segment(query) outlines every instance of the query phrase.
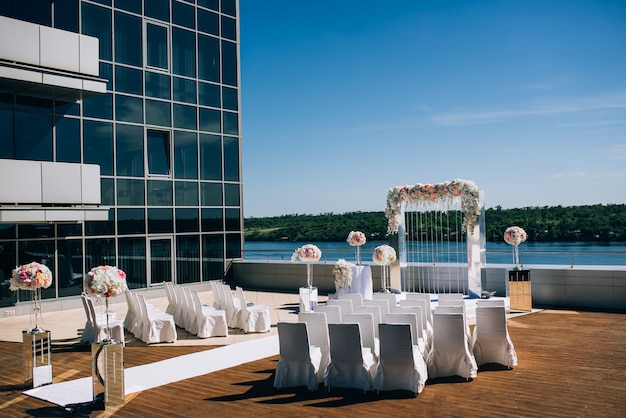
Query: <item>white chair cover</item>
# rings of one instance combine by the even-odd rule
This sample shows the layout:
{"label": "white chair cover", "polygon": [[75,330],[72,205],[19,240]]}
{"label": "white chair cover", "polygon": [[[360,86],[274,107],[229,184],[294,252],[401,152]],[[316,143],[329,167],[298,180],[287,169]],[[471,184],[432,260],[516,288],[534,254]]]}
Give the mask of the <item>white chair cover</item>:
{"label": "white chair cover", "polygon": [[321,312],[326,314],[327,323],[329,324],[334,323],[338,324],[342,323],[342,318],[341,307],[337,305],[319,305],[319,304],[315,306],[314,312]]}
{"label": "white chair cover", "polygon": [[432,330],[432,316],[431,295],[428,293],[407,292],[405,296],[407,300],[423,300],[426,306],[425,311],[427,320],[430,325],[430,329]]}
{"label": "white chair cover", "polygon": [[510,368],[517,365],[517,356],[513,344],[509,335],[506,320],[506,314],[504,306],[484,306],[478,305],[476,309],[476,324],[472,336],[472,350],[478,366],[489,363],[495,363],[506,366]]}
{"label": "white chair cover", "polygon": [[421,308],[421,319],[422,323],[421,325],[424,335],[424,337],[427,347],[430,347],[432,343],[432,325],[429,319],[428,319],[432,313],[428,311],[430,308],[430,303],[427,304],[426,299],[419,299],[407,299],[399,301],[399,307],[403,307],[418,306]]}
{"label": "white chair cover", "polygon": [[202,312],[197,312],[194,304],[192,298],[189,288],[182,287],[183,303],[183,318],[184,328],[190,333],[197,336],[198,330],[198,315],[202,315]]}
{"label": "white chair cover", "polygon": [[279,388],[301,386],[306,386],[310,391],[314,391],[318,389],[323,377],[320,371],[320,365],[322,356],[320,347],[310,345],[307,329],[307,324],[303,322],[280,322],[277,324],[278,332],[280,357],[276,369],[274,383],[274,387]]}
{"label": "white chair cover", "polygon": [[171,315],[173,316],[176,325],[184,329],[185,329],[186,320],[185,307],[185,300],[183,292],[183,288],[177,284],[173,284],[171,288],[174,299],[175,300],[174,311]]}
{"label": "white chair cover", "polygon": [[228,329],[225,311],[216,309],[212,306],[202,306],[198,291],[192,290],[190,293],[196,314],[196,327],[197,331],[196,335],[200,338],[204,338],[220,336],[228,336]]}
{"label": "white chair cover", "polygon": [[330,345],[328,331],[328,324],[325,313],[321,312],[298,312],[298,322],[302,322],[306,323],[308,332],[310,345],[316,346],[320,347],[322,355],[320,366],[322,377],[330,361]]}
{"label": "white chair cover", "polygon": [[[432,340],[429,336],[427,330],[423,328],[424,319],[424,315],[421,306],[417,305],[411,306],[399,306],[391,310],[394,313],[401,313],[405,312],[409,313],[413,313],[417,316],[416,331],[417,335],[424,343],[426,351],[430,351]],[[420,301],[412,301],[414,302],[421,303]]]}
{"label": "white chair cover", "polygon": [[242,288],[237,286],[236,288],[241,305],[240,322],[240,327],[245,333],[252,332],[269,332],[271,327],[271,320],[269,306],[260,304],[256,305],[248,306],[244,293]]}
{"label": "white chair cover", "polygon": [[377,292],[373,293],[373,300],[384,300],[388,301],[389,309],[390,313],[394,307],[398,306],[398,299],[396,294],[392,293],[384,293]]}
{"label": "white chair cover", "polygon": [[240,303],[236,305],[235,300],[239,301],[239,298],[235,299],[232,294],[232,292],[229,285],[225,284],[219,284],[221,287],[221,294],[224,299],[225,306],[224,309],[226,311],[228,326],[230,328],[240,328],[240,321],[241,311],[240,307]]}
{"label": "white chair cover", "polygon": [[222,294],[222,287],[219,281],[215,280],[208,281],[209,282],[213,296],[214,301],[213,306],[217,309],[225,310],[225,303],[224,298]]}
{"label": "white chair cover", "polygon": [[136,295],[141,313],[142,324],[141,340],[148,344],[164,342],[175,342],[177,339],[176,325],[173,316],[157,309],[148,309],[148,306],[143,295]]}
{"label": "white chair cover", "polygon": [[334,306],[340,306],[342,315],[348,313],[352,313],[353,311],[353,304],[351,300],[349,299],[328,299],[327,301],[327,305]]}
{"label": "white chair cover", "polygon": [[352,304],[353,308],[363,306],[363,295],[360,293],[346,293],[340,292],[342,293],[337,293],[337,299],[348,299],[352,301]]}
{"label": "white chair cover", "polygon": [[92,318],[91,313],[87,304],[86,298],[88,297],[84,292],[80,294],[86,317],[86,321],[81,338],[81,343],[92,343],[95,339],[95,331]]}
{"label": "white chair cover", "polygon": [[376,360],[378,360],[379,354],[379,340],[375,335],[373,314],[369,313],[348,313],[343,315],[343,323],[356,323],[360,325],[360,329],[362,345],[370,349]]}
{"label": "white chair cover", "polygon": [[168,302],[168,305],[165,312],[172,315],[175,313],[176,309],[176,297],[175,297],[173,288],[174,284],[170,282],[164,282],[164,287],[165,289]]}
{"label": "white chair cover", "polygon": [[[104,313],[100,315],[96,313],[93,300],[88,296],[84,296],[91,316],[94,333],[94,338],[93,342],[99,343],[108,339],[110,339],[124,343],[125,343],[124,332],[124,327],[123,320],[117,318],[114,313]],[[110,331],[110,335],[108,334],[107,325]],[[108,324],[107,321],[107,315],[108,317]]]}
{"label": "white chair cover", "polygon": [[409,390],[416,395],[422,392],[428,378],[427,367],[422,355],[412,342],[410,324],[379,324],[379,334],[381,338],[380,357],[379,363],[374,381],[374,389],[378,391],[385,390]]}
{"label": "white chair cover", "polygon": [[389,312],[390,314],[390,309],[388,300],[380,299],[377,299],[373,300],[364,300],[363,303],[364,307],[368,307],[375,306],[379,307],[381,316],[381,322],[385,322],[386,320],[386,316]]}
{"label": "white chair cover", "polygon": [[372,314],[374,324],[375,334],[376,337],[379,338],[378,331],[378,326],[382,321],[381,312],[379,306],[362,306],[353,308],[353,313],[368,313]]}
{"label": "white chair cover", "polygon": [[433,347],[427,358],[428,373],[429,378],[433,378],[451,376],[459,376],[468,379],[476,377],[477,371],[477,367],[475,359],[469,348],[465,332],[465,324],[463,314],[441,314],[436,311],[433,317],[434,322]]}
{"label": "white chair cover", "polygon": [[127,304],[127,311],[124,320],[124,328],[130,332],[134,334],[137,325],[137,321],[138,315],[135,311],[134,307],[130,299],[130,295],[129,291],[125,291],[125,296]]}
{"label": "white chair cover", "polygon": [[463,302],[464,298],[464,294],[462,293],[441,293],[437,294],[437,299],[439,302],[446,301],[458,301]]}
{"label": "white chair cover", "polygon": [[418,351],[423,355],[424,359],[426,359],[428,352],[426,345],[424,340],[419,333],[418,328],[418,322],[417,313],[410,311],[405,311],[401,312],[394,312],[387,315],[387,319],[386,323],[393,324],[406,324],[410,325],[411,334],[412,338],[412,344],[417,347]]}
{"label": "white chair cover", "polygon": [[377,364],[370,349],[362,346],[359,324],[328,324],[329,333],[331,360],[325,372],[324,383],[329,392],[332,387],[354,388],[363,390],[364,392],[372,388],[372,381],[376,371]]}

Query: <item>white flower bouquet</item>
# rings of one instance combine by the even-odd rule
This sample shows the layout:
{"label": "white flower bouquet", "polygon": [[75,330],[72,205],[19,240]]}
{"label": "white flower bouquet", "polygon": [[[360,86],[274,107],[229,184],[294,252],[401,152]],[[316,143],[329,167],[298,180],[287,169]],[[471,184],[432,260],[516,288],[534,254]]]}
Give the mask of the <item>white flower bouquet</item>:
{"label": "white flower bouquet", "polygon": [[52,280],[52,274],[50,270],[46,265],[35,262],[31,262],[31,263],[19,266],[12,271],[12,275],[10,279],[10,291],[25,290],[33,291],[37,289],[50,287]]}
{"label": "white flower bouquet", "polygon": [[366,242],[366,237],[364,233],[360,231],[351,231],[348,236],[346,240],[349,245],[352,246],[361,246],[365,244]]}
{"label": "white flower bouquet", "polygon": [[397,255],[396,257],[396,252],[394,248],[388,245],[384,244],[376,247],[373,253],[372,259],[376,264],[384,266],[388,265],[396,261]]}
{"label": "white flower bouquet", "polygon": [[337,291],[341,289],[345,289],[350,287],[352,283],[352,269],[355,265],[349,262],[344,259],[339,259],[335,265],[333,269],[333,273],[335,277],[334,283]]}
{"label": "white flower bouquet", "polygon": [[117,296],[128,290],[126,279],[126,275],[124,271],[114,266],[105,265],[94,267],[88,272],[87,279],[87,287],[90,293],[97,295],[98,299],[104,296],[105,297]]}
{"label": "white flower bouquet", "polygon": [[320,249],[316,245],[310,244],[306,244],[294,251],[294,252],[290,261],[294,262],[298,260],[309,263],[310,262],[315,262],[320,260],[322,253]]}

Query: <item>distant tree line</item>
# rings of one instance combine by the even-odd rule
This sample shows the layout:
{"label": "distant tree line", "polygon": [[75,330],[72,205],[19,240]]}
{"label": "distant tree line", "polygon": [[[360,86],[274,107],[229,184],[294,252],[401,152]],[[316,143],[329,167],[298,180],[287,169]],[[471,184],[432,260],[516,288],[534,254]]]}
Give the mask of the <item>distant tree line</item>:
{"label": "distant tree line", "polygon": [[[485,228],[486,240],[494,242],[502,241],[504,232],[507,227],[515,225],[522,227],[528,234],[527,242],[579,241],[613,242],[626,242],[626,204],[598,205],[578,206],[530,207],[515,209],[503,209],[499,206],[485,210]],[[249,241],[275,241],[279,240],[296,242],[309,241],[325,242],[345,240],[350,231],[357,230],[365,233],[369,241],[387,241],[387,220],[383,212],[349,212],[342,214],[326,213],[318,215],[294,214],[273,217],[253,218],[246,218],[244,222],[245,230],[245,239]],[[448,222],[432,221],[437,234],[448,236],[454,234],[456,226],[448,226]],[[451,212],[445,215],[451,219],[457,217],[457,213]]]}

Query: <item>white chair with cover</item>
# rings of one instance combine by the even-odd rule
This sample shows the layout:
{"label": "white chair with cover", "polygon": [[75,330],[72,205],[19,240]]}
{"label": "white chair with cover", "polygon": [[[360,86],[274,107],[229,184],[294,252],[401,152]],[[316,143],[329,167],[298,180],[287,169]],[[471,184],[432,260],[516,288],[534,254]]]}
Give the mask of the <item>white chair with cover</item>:
{"label": "white chair with cover", "polygon": [[353,308],[363,306],[363,295],[360,293],[345,293],[341,292],[343,293],[337,293],[337,299],[348,299],[352,301],[352,304]]}
{"label": "white chair with cover", "polygon": [[177,284],[173,284],[171,288],[173,292],[175,300],[175,306],[174,311],[172,314],[176,325],[186,330],[186,319],[187,321],[186,312],[186,302],[184,294],[184,288]]}
{"label": "white chair with cover", "polygon": [[311,391],[316,391],[323,380],[323,375],[320,368],[322,355],[320,347],[315,346],[310,344],[307,328],[307,324],[303,322],[280,322],[277,324],[279,343],[279,351],[280,357],[276,368],[273,386],[278,389],[288,387],[306,386]]}
{"label": "white chair with cover", "polygon": [[359,324],[328,324],[329,333],[331,360],[326,370],[324,380],[324,384],[329,391],[334,387],[351,388],[360,389],[365,392],[371,390],[373,378],[376,371],[377,363],[369,348],[362,346],[360,328]]}
{"label": "white chair with cover", "polygon": [[321,347],[322,357],[320,365],[322,376],[330,360],[330,346],[328,330],[328,324],[325,313],[321,312],[298,312],[298,322],[303,322],[307,324],[310,345]]}
{"label": "white chair with cover", "polygon": [[164,342],[175,342],[177,339],[176,325],[173,316],[157,309],[158,308],[149,309],[146,301],[143,295],[136,295],[138,302],[142,320],[142,324],[141,340],[146,343],[149,344]]}
{"label": "white chair with cover", "polygon": [[435,311],[433,318],[434,324],[433,345],[427,359],[428,375],[432,379],[440,377],[459,376],[468,380],[477,376],[477,366],[474,356],[469,348],[465,332],[465,322],[462,314],[442,314]]}
{"label": "white chair with cover", "polygon": [[410,324],[386,324],[379,324],[379,333],[381,340],[379,363],[374,381],[374,389],[378,391],[391,390],[410,390],[415,396],[422,392],[428,378],[427,366],[422,355],[412,342]]}
{"label": "white chair with cover", "polygon": [[225,303],[223,295],[222,287],[219,281],[215,280],[210,280],[209,282],[210,286],[213,296],[214,301],[213,306],[217,309],[225,310]]}
{"label": "white chair with cover", "polygon": [[200,299],[198,291],[192,290],[190,293],[196,314],[196,327],[197,331],[196,335],[200,338],[217,337],[223,337],[228,336],[228,328],[226,318],[226,314],[224,310],[219,310],[211,306],[203,306]]}
{"label": "white chair with cover", "polygon": [[[224,299],[225,305],[224,310],[226,311],[228,326],[230,328],[240,328],[240,322],[241,310],[240,305],[239,298],[235,299],[233,295],[229,285],[225,284],[219,284],[221,287],[221,294]],[[239,303],[234,302],[236,299]]]}
{"label": "white chair with cover", "polygon": [[364,300],[363,303],[364,307],[368,307],[375,306],[379,307],[381,316],[381,322],[385,322],[386,320],[386,316],[389,312],[390,314],[390,309],[388,300],[378,299],[374,299],[376,300]]}
{"label": "white chair with cover", "polygon": [[325,313],[328,324],[334,323],[338,324],[342,323],[342,316],[341,307],[337,305],[319,305],[319,304],[315,307],[314,312],[318,312]]}
{"label": "white chair with cover", "polygon": [[418,328],[418,318],[416,313],[411,311],[404,311],[402,312],[396,312],[388,314],[387,317],[386,323],[393,324],[409,324],[411,332],[413,346],[414,344],[423,356],[425,360],[429,352],[428,351],[424,340],[419,333]]}
{"label": "white chair with cover", "polygon": [[423,300],[426,306],[425,311],[427,320],[430,325],[432,331],[432,313],[431,296],[429,293],[407,292],[405,296],[406,300]]}
{"label": "white chair with cover", "polygon": [[446,301],[450,301],[463,302],[464,300],[464,294],[462,293],[440,293],[436,295],[438,302]]}
{"label": "white chair with cover", "polygon": [[88,296],[84,292],[80,294],[86,317],[86,321],[81,337],[81,343],[90,343],[94,342],[96,332],[94,328],[92,316],[88,306],[87,301]]}
{"label": "white chair with cover", "polygon": [[360,325],[361,338],[363,346],[369,348],[372,353],[374,354],[375,360],[378,360],[379,352],[379,340],[375,334],[373,314],[369,313],[352,313],[344,314],[342,319],[344,324],[347,323],[356,323]]}
{"label": "white chair with cover", "polygon": [[141,330],[140,322],[141,324],[141,312],[139,311],[139,307],[135,298],[130,290],[126,290],[128,291],[124,292],[126,298],[127,304],[127,312],[126,316],[124,320],[124,325],[126,329],[133,334],[137,338],[141,339],[138,335]]}
{"label": "white chair with cover", "polygon": [[471,344],[471,333],[468,320],[467,319],[466,309],[464,304],[459,304],[453,300],[448,302],[444,302],[440,305],[435,308],[435,313],[442,314],[462,314],[465,325],[465,332],[468,343]]}
{"label": "white chair with cover", "polygon": [[166,296],[168,301],[168,305],[165,312],[172,315],[175,313],[177,303],[175,293],[173,289],[174,284],[171,282],[164,282],[164,287],[166,292]]}
{"label": "white chair with cover", "polygon": [[374,324],[375,334],[376,337],[379,338],[378,331],[378,326],[382,321],[381,311],[379,306],[362,306],[353,308],[353,313],[368,313],[372,314]]}
{"label": "white chair with cover", "polygon": [[505,300],[504,298],[491,298],[487,299],[478,299],[476,302],[477,307],[488,307],[492,306],[499,307],[506,307]]}
{"label": "white chair with cover", "polygon": [[430,304],[423,299],[406,299],[399,301],[399,306],[402,307],[418,306],[421,308],[421,312],[422,328],[424,332],[424,337],[428,346],[430,346],[432,339],[432,325],[428,317],[433,313],[429,312]]}
{"label": "white chair with cover", "polygon": [[[89,311],[91,315],[92,325],[94,332],[94,339],[92,342],[100,343],[109,339],[125,343],[124,332],[124,321],[116,317],[114,313],[103,313],[103,315],[97,314],[95,308],[93,300],[89,296],[85,296],[85,298]],[[110,336],[108,332],[107,326],[110,331]],[[107,315],[108,317],[108,323],[107,320]]]}
{"label": "white chair with cover", "polygon": [[504,306],[484,306],[478,305],[476,309],[476,324],[473,331],[472,338],[472,351],[476,359],[477,367],[489,363],[496,363],[510,368],[517,365],[517,356],[512,342],[508,332],[506,314]]}
{"label": "white chair with cover", "polygon": [[353,312],[353,305],[351,300],[349,299],[328,299],[327,304],[328,305],[333,306],[338,306],[342,309],[341,310],[342,315]]}
{"label": "white chair with cover", "polygon": [[[432,340],[432,332],[429,336],[428,330],[423,325],[425,321],[424,314],[421,305],[401,305],[391,310],[395,313],[409,312],[417,314],[417,334],[424,342],[427,351],[429,351],[431,346]],[[411,301],[416,303],[421,304],[421,301]]]}
{"label": "white chair with cover", "polygon": [[236,289],[241,303],[240,323],[240,327],[245,333],[252,332],[269,332],[271,327],[271,319],[269,306],[260,304],[248,306],[243,289],[237,285]]}
{"label": "white chair with cover", "polygon": [[394,307],[398,306],[398,299],[396,294],[392,293],[384,293],[377,292],[373,293],[373,300],[384,300],[388,301],[389,307],[389,311],[391,312]]}
{"label": "white chair with cover", "polygon": [[193,302],[190,289],[185,287],[181,287],[182,291],[183,301],[183,319],[184,329],[188,331],[190,334],[197,335],[198,331],[197,327],[198,323],[197,319],[199,314],[202,312],[197,313],[195,305]]}

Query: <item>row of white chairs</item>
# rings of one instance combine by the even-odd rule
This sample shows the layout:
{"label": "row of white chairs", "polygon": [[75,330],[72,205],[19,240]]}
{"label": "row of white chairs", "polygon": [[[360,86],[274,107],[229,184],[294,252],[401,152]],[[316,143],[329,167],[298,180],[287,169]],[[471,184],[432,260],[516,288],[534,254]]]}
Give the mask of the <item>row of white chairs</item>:
{"label": "row of white chairs", "polygon": [[119,341],[125,344],[125,338],[123,321],[116,316],[114,312],[96,312],[95,305],[93,299],[86,293],[82,291],[81,298],[87,319],[81,338],[81,343],[100,343],[107,340]]}
{"label": "row of white chairs", "polygon": [[173,315],[175,324],[188,332],[201,338],[216,337],[223,337],[228,336],[228,328],[226,315],[226,311],[215,307],[202,304],[198,291],[170,282],[164,282],[168,303],[166,313]]}
{"label": "row of white chairs", "polygon": [[256,304],[247,302],[245,294],[242,288],[238,286],[236,287],[237,297],[233,296],[232,291],[229,285],[220,281],[209,281],[214,297],[214,308],[225,310],[227,319],[228,327],[241,330],[245,333],[252,332],[269,332],[271,328],[271,319],[269,306],[262,304]]}
{"label": "row of white chairs", "polygon": [[174,317],[170,314],[147,302],[144,296],[135,292],[129,290],[124,293],[127,299],[128,309],[124,322],[125,328],[130,332],[138,339],[148,344],[177,341],[177,332]]}
{"label": "row of white chairs", "polygon": [[360,323],[352,322],[333,324],[326,324],[324,313],[314,312],[301,312],[297,323],[278,322],[280,357],[276,370],[274,384],[276,388],[305,385],[310,390],[316,390],[322,382],[329,391],[333,387],[354,388],[366,391],[374,389],[378,391],[385,390],[408,389],[416,395],[423,390],[427,377],[427,368],[421,352],[413,343],[410,324],[394,324],[382,323],[378,324],[380,338],[380,351],[376,353],[364,343]]}

